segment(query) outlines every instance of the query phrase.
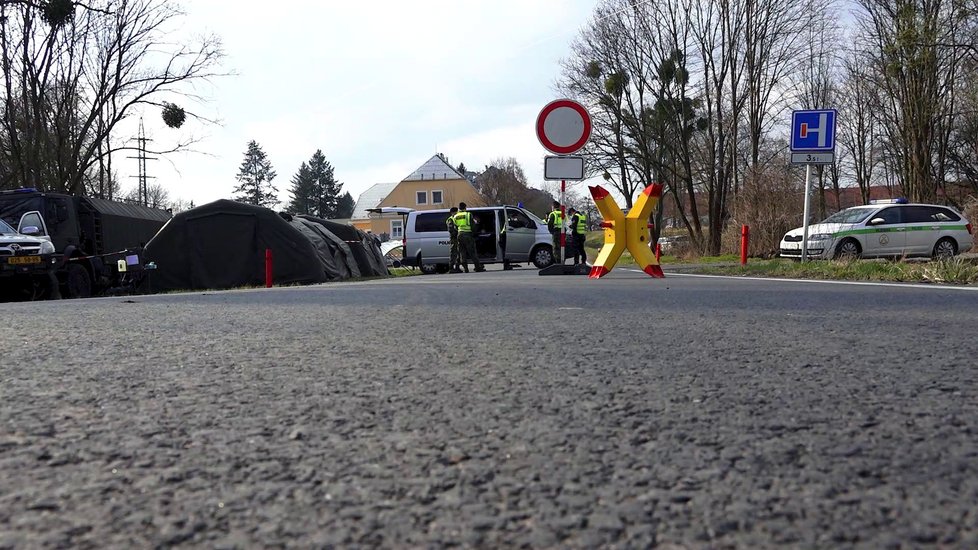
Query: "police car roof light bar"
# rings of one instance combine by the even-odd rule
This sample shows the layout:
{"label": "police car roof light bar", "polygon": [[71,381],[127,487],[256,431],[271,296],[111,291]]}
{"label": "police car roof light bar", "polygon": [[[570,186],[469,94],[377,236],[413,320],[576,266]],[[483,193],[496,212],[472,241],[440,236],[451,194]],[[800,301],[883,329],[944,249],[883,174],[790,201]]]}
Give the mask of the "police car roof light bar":
{"label": "police car roof light bar", "polygon": [[908,199],[900,197],[902,198],[886,199],[878,199],[870,200],[870,204],[908,204]]}

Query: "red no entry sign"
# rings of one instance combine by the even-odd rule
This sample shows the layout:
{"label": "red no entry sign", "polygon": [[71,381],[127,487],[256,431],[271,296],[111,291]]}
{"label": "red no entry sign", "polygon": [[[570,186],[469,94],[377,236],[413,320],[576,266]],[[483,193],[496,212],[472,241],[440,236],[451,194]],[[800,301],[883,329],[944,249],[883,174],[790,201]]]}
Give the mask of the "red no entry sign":
{"label": "red no entry sign", "polygon": [[590,117],[585,107],[575,101],[567,99],[558,99],[547,104],[541,111],[537,118],[536,125],[536,130],[539,141],[546,149],[556,154],[565,155],[574,153],[583,147],[589,139],[592,127]]}

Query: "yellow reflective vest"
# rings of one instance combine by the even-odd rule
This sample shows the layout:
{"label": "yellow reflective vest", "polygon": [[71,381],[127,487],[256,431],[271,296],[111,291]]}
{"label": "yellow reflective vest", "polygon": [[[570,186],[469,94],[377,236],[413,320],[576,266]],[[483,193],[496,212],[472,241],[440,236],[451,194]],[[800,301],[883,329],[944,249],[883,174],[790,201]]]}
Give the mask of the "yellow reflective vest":
{"label": "yellow reflective vest", "polygon": [[571,222],[570,223],[572,232],[576,234],[583,234],[587,233],[586,218],[584,215],[579,213],[575,213],[571,218]]}
{"label": "yellow reflective vest", "polygon": [[472,221],[471,214],[467,211],[460,211],[452,217],[457,228],[460,233],[464,232],[468,233],[472,232]]}

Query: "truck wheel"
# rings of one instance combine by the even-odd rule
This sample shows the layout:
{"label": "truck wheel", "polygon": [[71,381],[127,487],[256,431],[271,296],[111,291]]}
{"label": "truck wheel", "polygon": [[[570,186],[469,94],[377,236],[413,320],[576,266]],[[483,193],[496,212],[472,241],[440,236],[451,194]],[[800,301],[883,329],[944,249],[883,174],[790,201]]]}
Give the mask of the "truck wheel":
{"label": "truck wheel", "polygon": [[66,288],[63,294],[67,298],[87,298],[91,296],[92,286],[91,280],[87,271],[82,265],[75,263],[70,263],[67,267]]}

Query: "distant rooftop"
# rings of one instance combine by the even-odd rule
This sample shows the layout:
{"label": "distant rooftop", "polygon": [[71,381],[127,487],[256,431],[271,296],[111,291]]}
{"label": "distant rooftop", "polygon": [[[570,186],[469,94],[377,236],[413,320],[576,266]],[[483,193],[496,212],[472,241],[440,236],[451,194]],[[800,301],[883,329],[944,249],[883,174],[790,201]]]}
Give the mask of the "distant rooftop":
{"label": "distant rooftop", "polygon": [[467,179],[452,168],[438,153],[401,181],[421,181],[432,180],[455,179]]}
{"label": "distant rooftop", "polygon": [[394,190],[398,183],[379,183],[375,184],[362,193],[357,200],[355,207],[350,219],[356,220],[367,219],[368,215],[367,209],[376,207]]}

